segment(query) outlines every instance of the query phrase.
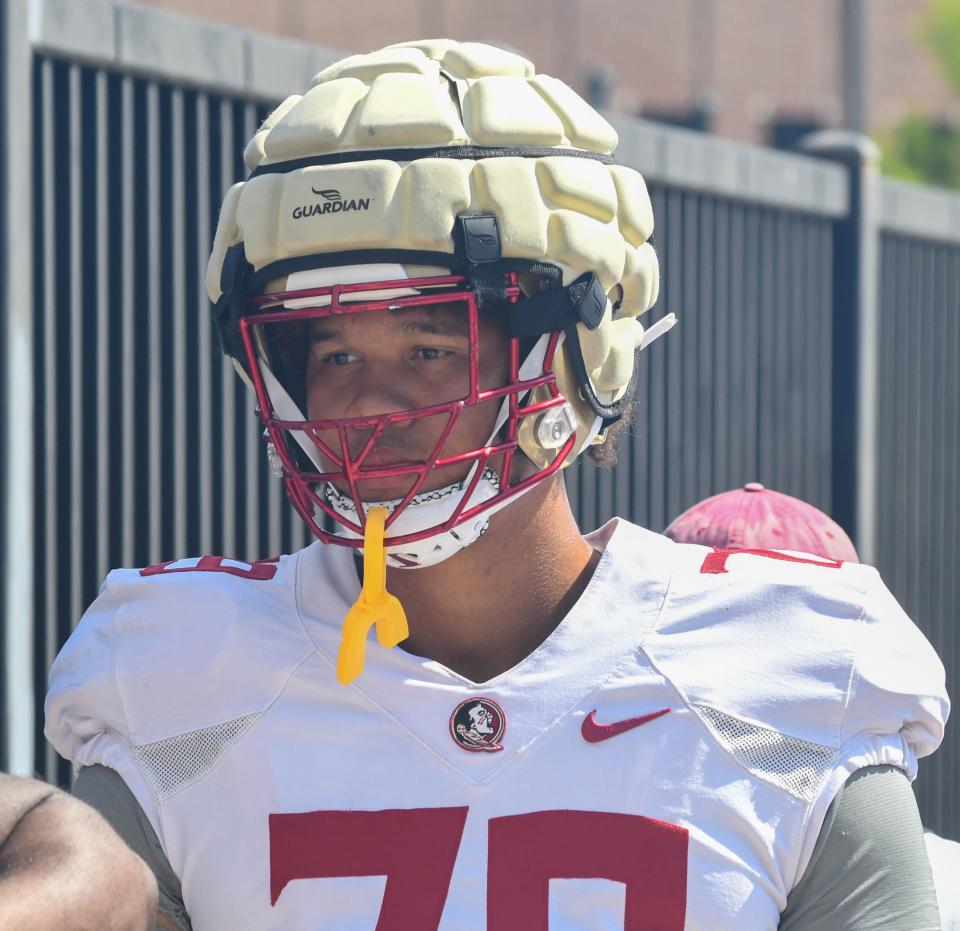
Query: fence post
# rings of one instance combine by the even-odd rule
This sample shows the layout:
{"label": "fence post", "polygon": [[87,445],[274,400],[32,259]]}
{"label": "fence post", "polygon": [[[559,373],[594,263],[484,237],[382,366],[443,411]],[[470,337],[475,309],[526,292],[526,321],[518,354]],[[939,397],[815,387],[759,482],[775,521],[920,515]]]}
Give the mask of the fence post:
{"label": "fence post", "polygon": [[0,216],[0,304],[4,316],[0,328],[0,409],[4,421],[0,440],[0,666],[2,673],[0,692],[0,767],[23,775],[34,773],[33,610],[33,457],[32,318],[33,314],[31,180],[31,51],[29,35],[30,0],[4,0],[0,5],[0,87],[5,88],[0,100]]}
{"label": "fence post", "polygon": [[801,142],[800,149],[809,155],[838,163],[847,170],[849,179],[849,209],[847,215],[836,222],[833,261],[833,326],[832,487],[831,502],[832,516],[853,538],[862,561],[873,564],[876,556],[878,369],[879,148],[865,135],[846,131],[830,130],[812,134]]}

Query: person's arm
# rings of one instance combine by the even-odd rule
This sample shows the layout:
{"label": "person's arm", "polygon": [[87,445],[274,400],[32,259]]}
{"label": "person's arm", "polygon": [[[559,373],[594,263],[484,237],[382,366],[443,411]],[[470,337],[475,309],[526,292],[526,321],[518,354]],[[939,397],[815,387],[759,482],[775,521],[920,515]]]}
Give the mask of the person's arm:
{"label": "person's arm", "polygon": [[890,766],[873,766],[857,771],[846,782],[830,806],[808,866],[802,878],[790,893],[778,928],[783,931],[940,931],[937,899],[916,803],[909,781],[900,769]]}
{"label": "person's arm", "polygon": [[183,901],[180,881],[171,867],[154,830],[142,808],[120,775],[112,769],[99,765],[81,768],[73,788],[73,794],[97,809],[132,850],[136,852],[154,874],[159,892],[159,904],[155,928],[167,931],[191,931],[191,922]]}
{"label": "person's arm", "polygon": [[152,929],[157,905],[157,886],[147,866],[123,842],[98,813],[90,807],[45,783],[0,774],[0,927],[29,931],[48,931],[65,928],[81,931],[141,931]]}

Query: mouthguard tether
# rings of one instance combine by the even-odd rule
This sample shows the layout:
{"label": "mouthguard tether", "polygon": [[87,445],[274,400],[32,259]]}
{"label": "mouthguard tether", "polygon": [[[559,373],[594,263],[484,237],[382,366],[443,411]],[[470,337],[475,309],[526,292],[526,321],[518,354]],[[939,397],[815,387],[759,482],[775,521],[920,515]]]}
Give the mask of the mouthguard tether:
{"label": "mouthguard tether", "polygon": [[392,648],[409,636],[408,624],[404,610],[398,599],[386,591],[386,554],[384,544],[387,509],[375,506],[367,513],[364,531],[363,564],[364,573],[361,593],[344,618],[337,668],[337,677],[341,684],[348,685],[363,672],[366,639],[371,626],[376,625],[378,642],[385,648]]}

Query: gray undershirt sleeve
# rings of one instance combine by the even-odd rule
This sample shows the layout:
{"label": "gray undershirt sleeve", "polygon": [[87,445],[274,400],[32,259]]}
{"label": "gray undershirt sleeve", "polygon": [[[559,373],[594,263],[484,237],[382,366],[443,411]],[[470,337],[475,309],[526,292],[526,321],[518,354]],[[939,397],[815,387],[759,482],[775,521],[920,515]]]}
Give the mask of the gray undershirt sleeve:
{"label": "gray undershirt sleeve", "polygon": [[139,804],[119,774],[104,766],[94,765],[81,769],[74,784],[73,795],[97,809],[127,844],[133,850],[146,862],[156,877],[159,891],[159,910],[183,931],[192,931],[190,920],[183,903],[180,881],[170,866],[154,830]]}
{"label": "gray undershirt sleeve", "polygon": [[916,802],[908,780],[902,770],[889,766],[866,767],[851,775],[829,808],[806,871],[789,895],[779,926],[780,931],[937,931],[941,929],[935,890]]}

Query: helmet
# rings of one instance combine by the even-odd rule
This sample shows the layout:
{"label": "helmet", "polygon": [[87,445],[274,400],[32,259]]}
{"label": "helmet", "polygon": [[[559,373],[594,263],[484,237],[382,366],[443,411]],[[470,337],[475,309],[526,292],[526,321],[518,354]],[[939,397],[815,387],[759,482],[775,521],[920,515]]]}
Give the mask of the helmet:
{"label": "helmet", "polygon": [[[290,96],[267,118],[244,150],[249,177],[228,190],[223,204],[206,277],[224,350],[256,393],[272,465],[313,533],[326,542],[361,548],[371,508],[383,508],[386,558],[397,567],[435,564],[479,537],[492,513],[566,465],[621,417],[634,388],[636,352],[673,323],[672,314],[646,333],[637,319],[658,297],[658,262],[652,245],[653,211],[644,181],[636,171],[612,164],[617,135],[606,121],[560,80],[536,74],[529,60],[489,45],[431,39],[346,58],[318,73],[304,96]],[[462,311],[470,341],[469,374],[462,392],[408,409],[309,420],[304,393],[304,353],[316,321],[440,305]],[[429,418],[438,425],[431,451],[412,462],[379,463],[374,451],[390,430]],[[500,386],[481,385],[477,344],[479,325],[496,310],[508,338],[509,372]],[[487,443],[454,454],[444,447],[455,425],[472,407],[494,403],[498,408]],[[386,500],[370,500],[363,486],[403,476],[405,491]],[[431,474],[457,472],[453,484],[430,488]],[[517,469],[524,456],[533,466]]]}
{"label": "helmet", "polygon": [[844,530],[827,515],[804,501],[766,488],[761,483],[751,482],[738,489],[734,489],[703,500],[680,515],[665,529],[664,534],[677,542],[696,543],[722,549],[787,550],[807,553],[842,562],[859,562],[856,549]]}

